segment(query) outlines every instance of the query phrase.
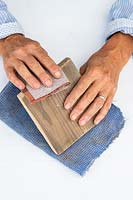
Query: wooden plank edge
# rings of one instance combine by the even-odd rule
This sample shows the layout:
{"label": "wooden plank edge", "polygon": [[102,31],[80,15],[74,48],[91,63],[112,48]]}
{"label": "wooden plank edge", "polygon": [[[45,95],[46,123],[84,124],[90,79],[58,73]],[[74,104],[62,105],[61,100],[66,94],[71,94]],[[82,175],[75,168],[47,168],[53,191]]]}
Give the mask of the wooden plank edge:
{"label": "wooden plank edge", "polygon": [[[33,121],[35,125],[38,129],[42,135],[43,137],[44,137],[43,135],[44,133],[44,132],[39,122],[34,116],[32,113],[24,103],[22,99],[26,96],[21,92],[17,95],[17,97],[27,112]],[[56,151],[56,150],[51,144],[49,140],[49,139],[45,133],[45,137],[46,138],[44,138],[46,141],[54,152],[56,153],[54,154],[60,155],[61,153]]]}

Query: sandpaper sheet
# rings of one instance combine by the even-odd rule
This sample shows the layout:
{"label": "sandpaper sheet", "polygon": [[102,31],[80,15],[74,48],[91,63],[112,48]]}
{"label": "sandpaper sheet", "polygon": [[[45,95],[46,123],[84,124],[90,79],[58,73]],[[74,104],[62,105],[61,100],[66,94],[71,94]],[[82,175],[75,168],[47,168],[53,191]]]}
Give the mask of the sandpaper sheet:
{"label": "sandpaper sheet", "polygon": [[70,82],[67,77],[63,71],[64,70],[60,70],[62,71],[62,73],[61,77],[57,79],[52,76],[49,74],[50,78],[51,76],[52,82],[52,86],[48,87],[47,87],[42,84],[41,84],[40,88],[36,89],[34,89],[29,85],[27,83],[26,88],[26,89],[23,90],[23,92],[28,99],[31,103],[35,103],[41,101],[43,99],[47,98],[47,97],[60,91],[67,88],[67,87],[70,83]]}

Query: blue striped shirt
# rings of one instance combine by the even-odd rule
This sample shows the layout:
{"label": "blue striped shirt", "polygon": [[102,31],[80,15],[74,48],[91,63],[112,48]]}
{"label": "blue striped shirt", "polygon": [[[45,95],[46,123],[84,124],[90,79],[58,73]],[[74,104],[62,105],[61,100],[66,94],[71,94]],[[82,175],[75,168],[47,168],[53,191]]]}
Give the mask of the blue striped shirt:
{"label": "blue striped shirt", "polygon": [[[126,34],[129,34],[133,36],[133,0],[117,0],[113,5],[110,11],[109,18],[109,23],[108,23],[106,36],[107,38],[113,34],[117,32],[122,32]],[[23,34],[24,32],[21,26],[17,20],[15,18],[8,10],[6,5],[4,1],[0,0],[0,39],[4,38],[12,34],[18,33],[22,33]]]}

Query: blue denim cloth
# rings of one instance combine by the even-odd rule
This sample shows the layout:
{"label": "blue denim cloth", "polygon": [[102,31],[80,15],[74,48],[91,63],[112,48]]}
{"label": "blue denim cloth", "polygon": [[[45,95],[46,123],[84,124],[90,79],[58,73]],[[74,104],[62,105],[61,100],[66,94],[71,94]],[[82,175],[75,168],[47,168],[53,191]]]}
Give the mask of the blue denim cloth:
{"label": "blue denim cloth", "polygon": [[62,163],[68,167],[81,175],[83,175],[87,169],[91,166],[94,161],[109,145],[119,134],[120,131],[124,124],[124,119],[120,110],[120,109],[113,105],[112,106],[106,117],[102,122],[87,133],[67,150],[62,154],[58,156],[51,149],[32,121],[31,119],[19,101],[16,95],[20,92],[17,88],[10,83],[9,82],[0,94],[0,119],[13,129],[19,134],[27,140],[37,146],[45,152]]}

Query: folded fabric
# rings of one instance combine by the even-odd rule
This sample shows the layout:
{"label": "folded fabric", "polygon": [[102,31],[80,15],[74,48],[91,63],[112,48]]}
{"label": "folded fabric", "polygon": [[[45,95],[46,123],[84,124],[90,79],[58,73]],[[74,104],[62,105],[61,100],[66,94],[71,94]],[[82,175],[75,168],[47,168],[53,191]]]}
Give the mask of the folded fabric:
{"label": "folded fabric", "polygon": [[45,152],[54,158],[58,160],[68,167],[81,175],[83,175],[87,169],[91,166],[94,161],[109,145],[119,134],[121,129],[124,125],[124,119],[120,109],[113,105],[104,119],[100,124],[96,126],[87,133],[67,150],[62,154],[58,156],[51,149],[43,137],[38,130],[29,116],[25,110],[22,106],[17,97],[17,95],[20,91],[12,84],[9,82],[0,94],[0,119],[19,134],[27,140],[37,146]]}

